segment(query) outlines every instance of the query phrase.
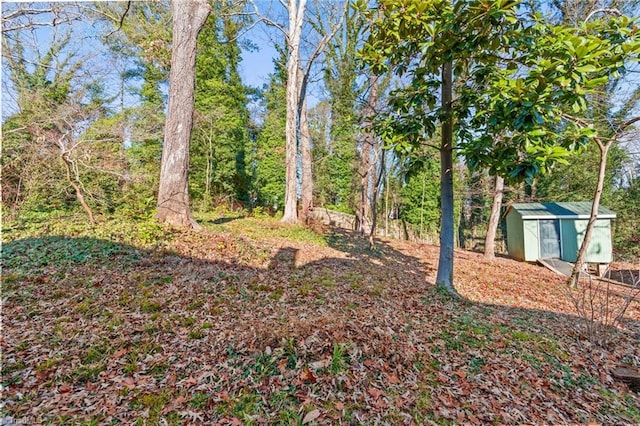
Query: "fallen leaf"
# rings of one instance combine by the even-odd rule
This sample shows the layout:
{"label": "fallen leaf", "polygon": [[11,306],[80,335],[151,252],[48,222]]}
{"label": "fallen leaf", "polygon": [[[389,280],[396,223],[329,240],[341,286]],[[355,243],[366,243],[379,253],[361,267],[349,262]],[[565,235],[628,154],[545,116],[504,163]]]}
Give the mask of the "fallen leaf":
{"label": "fallen leaf", "polygon": [[122,381],[122,383],[128,387],[130,389],[134,388],[135,387],[135,383],[133,378],[131,377],[125,377]]}
{"label": "fallen leaf", "polygon": [[369,387],[368,389],[368,393],[374,398],[379,398],[383,393],[382,391],[374,387]]}
{"label": "fallen leaf", "polygon": [[302,421],[303,425],[311,422],[317,419],[321,415],[320,410],[316,409],[313,410],[306,414]]}
{"label": "fallen leaf", "polygon": [[312,372],[309,368],[304,368],[300,373],[300,379],[304,381],[314,383],[316,382],[316,378]]}
{"label": "fallen leaf", "polygon": [[388,382],[393,385],[396,384],[398,384],[400,381],[396,373],[384,373],[386,377]]}
{"label": "fallen leaf", "polygon": [[467,376],[466,372],[465,372],[461,370],[457,370],[453,373],[461,379],[465,379]]}
{"label": "fallen leaf", "polygon": [[129,348],[119,348],[112,356],[113,358],[118,359],[122,357],[124,355],[130,352],[132,350]]}

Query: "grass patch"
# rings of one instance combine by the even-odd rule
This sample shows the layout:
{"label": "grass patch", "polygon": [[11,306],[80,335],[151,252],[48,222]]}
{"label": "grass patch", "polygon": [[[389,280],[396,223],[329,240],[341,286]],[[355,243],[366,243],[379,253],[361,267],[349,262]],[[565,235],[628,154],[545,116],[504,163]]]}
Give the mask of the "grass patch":
{"label": "grass patch", "polygon": [[148,410],[148,417],[145,422],[143,419],[139,419],[136,423],[141,425],[145,424],[160,424],[160,420],[163,409],[172,398],[172,395],[167,391],[164,391],[156,393],[144,393],[136,396],[132,399],[131,404],[133,408]]}
{"label": "grass patch", "polygon": [[66,380],[76,384],[85,384],[89,382],[96,382],[101,372],[106,371],[106,362],[100,362],[98,363],[93,363],[86,365],[81,365],[74,369],[69,372],[66,376]]}

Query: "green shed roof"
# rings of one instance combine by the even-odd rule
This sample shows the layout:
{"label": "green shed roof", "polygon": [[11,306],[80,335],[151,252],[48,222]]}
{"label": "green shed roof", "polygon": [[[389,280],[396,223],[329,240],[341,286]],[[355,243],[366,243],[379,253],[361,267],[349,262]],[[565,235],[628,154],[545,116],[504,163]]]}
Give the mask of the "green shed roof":
{"label": "green shed roof", "polygon": [[[557,203],[517,203],[510,206],[506,213],[513,209],[519,212],[523,219],[589,219],[593,202],[559,202]],[[616,218],[616,213],[602,206],[599,206],[598,213],[598,218],[605,219],[612,219]]]}

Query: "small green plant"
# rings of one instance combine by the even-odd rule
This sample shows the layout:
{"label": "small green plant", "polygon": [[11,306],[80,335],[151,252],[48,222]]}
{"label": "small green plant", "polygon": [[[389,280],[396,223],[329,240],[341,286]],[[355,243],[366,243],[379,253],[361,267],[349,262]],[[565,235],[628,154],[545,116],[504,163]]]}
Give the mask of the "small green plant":
{"label": "small green plant", "polygon": [[45,371],[54,367],[60,364],[60,360],[56,358],[49,358],[37,366],[36,367],[36,371]]}
{"label": "small green plant", "polygon": [[204,304],[204,300],[198,300],[191,303],[187,306],[187,309],[190,311],[194,311],[200,309]]}
{"label": "small green plant", "polygon": [[136,396],[131,403],[134,408],[148,410],[148,420],[142,424],[160,424],[160,418],[162,410],[172,397],[168,391],[164,391],[159,393],[148,393]]}
{"label": "small green plant", "polygon": [[162,305],[159,301],[145,299],[140,302],[140,308],[141,312],[146,313],[153,313],[158,311],[161,309]]}
{"label": "small green plant", "polygon": [[165,375],[169,368],[169,364],[163,362],[161,363],[157,363],[152,365],[150,369],[147,370],[147,373],[157,378],[157,379],[161,379]]}
{"label": "small green plant", "polygon": [[483,358],[479,357],[475,357],[471,358],[468,363],[470,369],[473,375],[479,373],[482,368],[485,364],[485,362]]}
{"label": "small green plant", "polygon": [[107,359],[111,353],[110,349],[107,344],[102,343],[98,343],[87,350],[82,360],[82,364],[90,364],[102,361]]}
{"label": "small green plant", "polygon": [[188,333],[188,337],[191,339],[195,340],[204,338],[205,337],[205,333],[202,330],[198,329],[193,329]]}
{"label": "small green plant", "polygon": [[183,327],[187,328],[193,326],[195,323],[195,319],[194,317],[178,315],[171,315],[170,319],[175,322],[181,327]]}
{"label": "small green plant", "polygon": [[307,281],[303,281],[297,288],[298,294],[302,296],[306,296],[310,295],[313,291],[314,287],[313,283]]}
{"label": "small green plant", "polygon": [[82,365],[73,370],[70,371],[66,377],[66,379],[74,383],[80,384],[84,384],[88,382],[94,382],[97,380],[100,373],[106,370],[106,363],[100,362],[102,363],[95,363],[87,365]]}
{"label": "small green plant", "polygon": [[298,352],[296,343],[294,337],[290,337],[284,340],[282,346],[283,352],[287,359],[287,368],[291,369],[296,368],[298,360]]}
{"label": "small green plant", "polygon": [[261,378],[268,377],[277,374],[276,360],[274,358],[271,354],[264,352],[255,356],[253,364],[249,364],[245,370],[244,375],[247,377],[251,375]]}
{"label": "small green plant", "polygon": [[131,376],[138,370],[137,355],[137,354],[134,355],[129,357],[128,360],[123,369],[124,374],[127,375]]}
{"label": "small green plant", "polygon": [[349,346],[346,344],[341,344],[336,342],[333,346],[332,358],[331,359],[330,369],[332,373],[337,374],[347,369],[349,363],[349,359],[347,351]]}

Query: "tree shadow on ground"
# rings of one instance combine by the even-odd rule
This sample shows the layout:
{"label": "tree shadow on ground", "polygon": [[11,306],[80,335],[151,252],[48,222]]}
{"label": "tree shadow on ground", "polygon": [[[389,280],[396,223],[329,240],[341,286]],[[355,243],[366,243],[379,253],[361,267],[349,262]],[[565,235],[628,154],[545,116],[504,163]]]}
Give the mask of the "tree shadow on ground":
{"label": "tree shadow on ground", "polygon": [[399,251],[394,248],[384,240],[375,237],[374,248],[371,248],[368,237],[363,236],[357,232],[336,227],[330,227],[325,233],[325,239],[330,247],[349,254],[353,258],[360,261],[375,263],[376,265],[395,269],[400,268],[411,273],[419,273],[431,275],[436,271],[437,261],[433,260],[422,261],[417,257],[413,256],[409,256]]}
{"label": "tree shadow on ground", "polygon": [[[198,256],[188,255],[190,248],[177,245],[169,250],[147,250],[94,238],[42,237],[8,242],[2,247],[4,322],[2,341],[8,414],[32,424],[56,421],[58,413],[81,419],[91,406],[100,412],[100,421],[130,423],[144,415],[151,421],[190,409],[202,423],[226,421],[251,413],[245,420],[277,421],[276,417],[289,410],[302,422],[301,405],[321,406],[325,422],[349,422],[349,415],[364,423],[401,418],[460,421],[460,413],[438,398],[450,395],[480,404],[476,415],[482,421],[516,422],[512,405],[517,401],[521,422],[534,422],[549,414],[537,398],[556,401],[553,421],[587,421],[592,413],[576,414],[573,397],[580,381],[603,388],[598,370],[571,352],[566,342],[551,334],[576,317],[527,309],[456,302],[436,292],[425,276],[435,270],[432,264],[401,253],[382,240],[372,252],[365,241],[344,230],[332,230],[327,239],[329,246],[350,255],[346,258],[328,257],[302,264],[296,262],[300,249],[291,245],[274,249],[264,266],[250,256],[257,252],[244,241],[225,241],[203,233],[210,246],[201,249]],[[562,376],[580,374],[575,380],[538,377],[560,367]],[[161,408],[155,411],[149,409],[150,398],[160,398]],[[603,411],[603,395],[596,393],[594,405]],[[522,385],[535,380],[536,392]],[[420,397],[438,404],[419,405]]]}

